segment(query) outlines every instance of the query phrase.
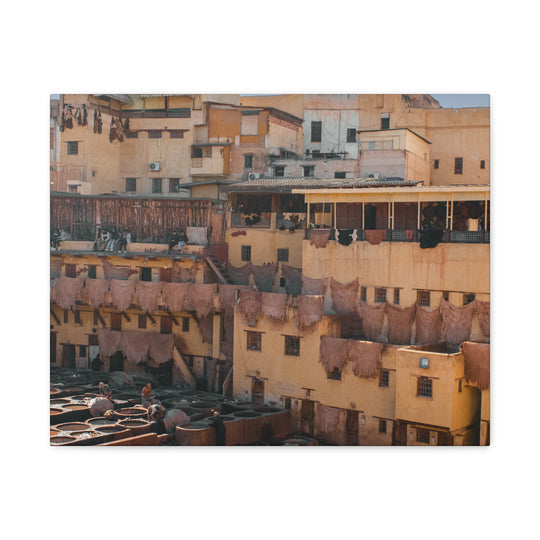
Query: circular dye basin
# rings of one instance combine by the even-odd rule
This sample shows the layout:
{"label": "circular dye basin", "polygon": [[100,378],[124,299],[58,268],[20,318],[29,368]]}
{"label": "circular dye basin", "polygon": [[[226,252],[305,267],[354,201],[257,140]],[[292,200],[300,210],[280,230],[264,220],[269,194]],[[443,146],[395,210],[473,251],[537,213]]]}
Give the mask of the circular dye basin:
{"label": "circular dye basin", "polygon": [[128,419],[124,420],[118,421],[118,425],[126,429],[130,429],[135,435],[146,433],[150,430],[151,425],[148,421],[140,419]]}
{"label": "circular dye basin", "polygon": [[56,399],[51,399],[50,402],[51,405],[61,405],[70,404],[71,402],[71,400],[66,398],[54,398]]}
{"label": "circular dye basin", "polygon": [[190,422],[176,427],[175,438],[179,445],[186,446],[211,446],[215,444],[215,436],[214,429],[205,422]]}
{"label": "circular dye basin", "polygon": [[77,440],[75,437],[69,436],[52,436],[50,439],[50,444],[53,445],[61,445],[76,441]]}
{"label": "circular dye basin", "polygon": [[88,430],[89,426],[86,423],[82,422],[72,422],[70,423],[65,423],[56,425],[55,427],[61,431],[72,432],[77,431]]}
{"label": "circular dye basin", "polygon": [[58,408],[50,408],[50,414],[51,416],[56,415],[64,414],[66,412],[62,409]]}
{"label": "circular dye basin", "polygon": [[116,411],[119,417],[124,418],[142,418],[147,416],[147,410],[141,407],[133,407],[131,408],[123,408]]}
{"label": "circular dye basin", "polygon": [[115,419],[110,419],[103,417],[95,417],[90,419],[86,420],[86,424],[93,427],[102,426],[108,425],[106,426],[108,426],[117,424]]}
{"label": "circular dye basin", "polygon": [[260,407],[253,410],[256,412],[264,414],[271,414],[276,413],[283,412],[283,410],[278,408],[266,407]]}

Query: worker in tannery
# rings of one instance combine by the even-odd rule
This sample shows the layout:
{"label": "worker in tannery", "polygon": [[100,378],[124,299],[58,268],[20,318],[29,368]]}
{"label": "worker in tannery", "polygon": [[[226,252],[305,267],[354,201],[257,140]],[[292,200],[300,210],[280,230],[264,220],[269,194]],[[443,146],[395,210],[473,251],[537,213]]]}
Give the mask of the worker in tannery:
{"label": "worker in tannery", "polygon": [[152,389],[151,387],[151,383],[149,383],[142,389],[141,396],[141,404],[145,407],[149,407],[150,404],[151,406],[151,393]]}
{"label": "worker in tannery", "polygon": [[225,426],[220,414],[218,411],[213,411],[214,418],[211,424],[215,431],[215,443],[217,446],[221,446],[225,445]]}

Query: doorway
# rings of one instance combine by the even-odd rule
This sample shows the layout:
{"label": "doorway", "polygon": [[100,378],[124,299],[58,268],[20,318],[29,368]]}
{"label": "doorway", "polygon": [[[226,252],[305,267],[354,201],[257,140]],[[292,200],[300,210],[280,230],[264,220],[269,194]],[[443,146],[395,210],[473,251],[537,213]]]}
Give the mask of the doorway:
{"label": "doorway", "polygon": [[75,345],[71,344],[63,344],[62,359],[62,368],[69,368],[73,369],[76,367],[75,360]]}
{"label": "doorway", "polygon": [[347,440],[346,444],[354,446],[359,445],[359,415],[358,411],[351,410],[347,410],[346,427],[346,432]]}
{"label": "doorway", "polygon": [[114,354],[115,355],[110,356],[109,365],[109,370],[110,372],[117,371],[124,371],[124,358],[123,353],[119,351]]}
{"label": "doorway", "polygon": [[256,406],[262,406],[264,403],[264,381],[259,379],[254,378],[252,386],[252,400]]}
{"label": "doorway", "polygon": [[314,401],[308,400],[302,400],[301,411],[301,423],[300,427],[302,432],[312,436],[314,431]]}
{"label": "doorway", "polygon": [[52,364],[56,364],[56,348],[57,338],[56,340],[57,333],[55,332],[50,332],[50,363]]}

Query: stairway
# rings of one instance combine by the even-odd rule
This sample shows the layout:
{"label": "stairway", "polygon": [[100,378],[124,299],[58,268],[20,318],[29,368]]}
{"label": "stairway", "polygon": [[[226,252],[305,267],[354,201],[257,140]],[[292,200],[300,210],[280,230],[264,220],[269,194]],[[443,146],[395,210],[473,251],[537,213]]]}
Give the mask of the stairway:
{"label": "stairway", "polygon": [[206,257],[206,261],[216,274],[218,278],[222,284],[233,284],[233,282],[227,271],[223,266],[219,260],[212,254],[208,254]]}

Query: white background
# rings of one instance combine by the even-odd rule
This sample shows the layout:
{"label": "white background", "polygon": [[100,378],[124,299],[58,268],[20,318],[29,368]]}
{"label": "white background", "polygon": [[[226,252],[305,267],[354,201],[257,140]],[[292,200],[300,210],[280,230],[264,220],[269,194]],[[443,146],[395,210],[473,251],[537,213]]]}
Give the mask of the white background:
{"label": "white background", "polygon": [[[535,3],[518,0],[499,8],[492,2],[309,2],[276,1],[268,2],[88,2],[79,7],[75,2],[9,3],[3,6],[2,51],[2,213],[4,237],[1,266],[3,351],[2,503],[5,538],[161,538],[167,535],[184,538],[456,538],[529,537],[538,498],[532,490],[538,482],[536,397],[538,385],[537,317],[531,306],[536,302],[538,279],[537,231],[538,201],[537,139],[533,131],[539,123],[536,86],[537,20],[529,6]],[[491,95],[492,247],[492,424],[490,448],[222,448],[50,448],[48,438],[49,359],[48,196],[49,93],[109,93],[220,92],[243,93],[482,93]]]}

